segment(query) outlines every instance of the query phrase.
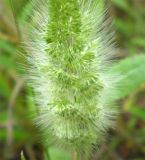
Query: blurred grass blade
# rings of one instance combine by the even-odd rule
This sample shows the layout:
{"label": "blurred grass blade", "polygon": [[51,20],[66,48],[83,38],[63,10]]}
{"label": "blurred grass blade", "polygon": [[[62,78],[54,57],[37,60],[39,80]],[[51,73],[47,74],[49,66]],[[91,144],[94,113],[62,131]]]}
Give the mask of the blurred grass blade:
{"label": "blurred grass blade", "polygon": [[15,46],[14,46],[10,43],[8,41],[0,40],[0,52],[1,50],[6,52],[10,54],[15,54],[16,53],[16,49]]}
{"label": "blurred grass blade", "polygon": [[0,72],[0,95],[1,95],[6,98],[8,98],[10,95],[10,89],[7,83],[7,81]]}
{"label": "blurred grass blade", "polygon": [[130,8],[128,2],[129,1],[123,0],[112,0],[113,4],[114,4],[119,8],[125,11],[129,12]]}
{"label": "blurred grass blade", "polygon": [[145,109],[138,106],[134,107],[130,107],[129,109],[129,112],[135,117],[139,118],[143,120],[145,120]]}
{"label": "blurred grass blade", "polygon": [[139,55],[122,60],[114,66],[112,70],[110,71],[116,73],[120,73],[122,76],[118,83],[120,92],[119,90],[118,96],[114,97],[115,99],[119,99],[124,98],[124,97],[129,95],[138,90],[141,86],[145,84],[145,55],[141,54],[142,55]]}
{"label": "blurred grass blade", "polygon": [[14,69],[15,71],[16,67],[16,63],[15,60],[10,57],[4,56],[5,55],[0,55],[0,66],[1,66],[6,69],[11,70],[9,69]]}

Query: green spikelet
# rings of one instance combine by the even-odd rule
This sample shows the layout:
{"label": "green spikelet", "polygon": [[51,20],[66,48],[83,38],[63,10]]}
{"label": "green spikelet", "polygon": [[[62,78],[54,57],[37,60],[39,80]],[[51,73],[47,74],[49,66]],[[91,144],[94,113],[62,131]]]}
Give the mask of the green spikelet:
{"label": "green spikelet", "polygon": [[110,56],[113,53],[112,36],[104,26],[109,24],[104,21],[104,14],[102,13],[102,3],[97,0],[43,0],[43,3],[37,2],[39,8],[34,12],[33,21],[33,27],[31,27],[31,34],[28,35],[29,42],[27,42],[28,51],[32,53],[28,55],[28,60],[31,65],[30,69],[29,69],[31,84],[34,90],[35,96],[35,100],[38,106],[39,114],[36,118],[36,122],[46,135],[51,134],[58,143],[65,145],[77,150],[82,151],[89,150],[94,143],[99,143],[103,135],[108,128],[112,126],[112,121],[114,118],[114,108],[112,104],[110,96],[113,91],[113,84],[112,75],[108,75],[107,72],[109,65],[108,60]]}

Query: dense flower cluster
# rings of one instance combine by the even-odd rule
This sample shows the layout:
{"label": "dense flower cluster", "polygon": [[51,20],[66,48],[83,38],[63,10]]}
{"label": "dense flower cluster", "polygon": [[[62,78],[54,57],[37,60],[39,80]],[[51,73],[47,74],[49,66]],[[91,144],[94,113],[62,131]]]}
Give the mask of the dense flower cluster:
{"label": "dense flower cluster", "polygon": [[110,60],[114,54],[113,35],[109,28],[109,23],[105,20],[105,16],[103,9],[102,1],[94,0],[42,0],[41,2],[37,1],[34,5],[34,11],[32,14],[32,23],[27,25],[28,30],[25,43],[26,43],[28,54],[27,58],[30,65],[29,69],[30,81],[35,94],[35,100],[38,111],[38,115],[36,118],[36,122],[46,134],[51,134],[58,143],[82,150],[83,149],[89,149],[92,144],[99,143],[108,128],[111,127],[113,122],[116,111],[112,104],[111,97],[112,93],[114,90],[114,76],[109,74],[108,71],[111,65]]}

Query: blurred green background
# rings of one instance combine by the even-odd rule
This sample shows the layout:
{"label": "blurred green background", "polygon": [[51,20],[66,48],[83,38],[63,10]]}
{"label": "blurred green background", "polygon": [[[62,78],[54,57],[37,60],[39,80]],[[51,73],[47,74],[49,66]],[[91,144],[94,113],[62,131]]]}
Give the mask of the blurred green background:
{"label": "blurred green background", "polygon": [[[103,143],[98,152],[94,149],[91,155],[91,160],[145,160],[145,0],[108,0],[106,4],[109,9],[107,15],[113,17],[113,27],[116,33],[117,49],[117,56],[120,62],[113,68],[125,75],[124,79],[120,82],[123,86],[118,98],[117,99],[117,103],[119,107],[120,113],[117,119],[115,130],[110,130],[106,142]],[[36,139],[38,131],[34,127],[29,117],[29,108],[33,107],[33,103],[30,97],[31,91],[26,86],[27,78],[25,74],[26,70],[24,54],[25,52],[21,38],[21,34],[19,26],[25,22],[28,16],[27,12],[25,10],[31,11],[32,6],[29,0],[0,0],[0,160],[41,160],[45,159],[50,160],[71,160],[71,155],[68,151],[63,151],[52,146],[47,151],[43,144]]]}

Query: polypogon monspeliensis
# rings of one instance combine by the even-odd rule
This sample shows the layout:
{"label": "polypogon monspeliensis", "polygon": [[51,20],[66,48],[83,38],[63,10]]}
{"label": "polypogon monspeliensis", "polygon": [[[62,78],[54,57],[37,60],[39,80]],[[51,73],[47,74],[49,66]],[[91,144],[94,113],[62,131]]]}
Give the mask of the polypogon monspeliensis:
{"label": "polypogon monspeliensis", "polygon": [[111,99],[112,94],[114,91],[114,75],[109,74],[110,67],[112,66],[111,60],[114,54],[114,43],[113,36],[109,22],[105,15],[103,1],[97,0],[40,0],[42,1],[34,0],[34,9],[31,13],[31,22],[26,25],[27,32],[25,36],[25,42],[28,54],[27,53],[27,58],[29,65],[29,80],[34,92],[35,102],[37,107],[38,113],[35,119],[36,124],[40,127],[45,134],[52,135],[54,141],[61,145],[67,146],[80,151],[90,149],[93,144],[98,144],[102,141],[107,129],[113,126],[116,110]]}

